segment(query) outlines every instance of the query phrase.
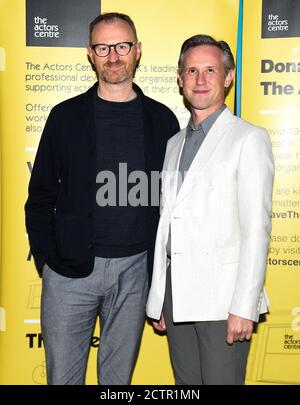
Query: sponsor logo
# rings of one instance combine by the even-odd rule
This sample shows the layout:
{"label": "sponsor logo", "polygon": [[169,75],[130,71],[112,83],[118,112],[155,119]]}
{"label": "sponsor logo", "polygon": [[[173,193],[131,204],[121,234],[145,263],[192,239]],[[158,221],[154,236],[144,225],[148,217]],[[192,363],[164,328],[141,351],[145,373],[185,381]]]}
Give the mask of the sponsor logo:
{"label": "sponsor logo", "polygon": [[87,45],[89,36],[89,24],[96,16],[100,14],[100,0],[90,0],[86,1],[78,0],[26,0],[26,46],[33,46],[58,47],[84,47]]}
{"label": "sponsor logo", "polygon": [[296,37],[300,37],[300,26],[299,22],[300,16],[300,2],[297,0],[262,0],[262,38],[279,38]]}

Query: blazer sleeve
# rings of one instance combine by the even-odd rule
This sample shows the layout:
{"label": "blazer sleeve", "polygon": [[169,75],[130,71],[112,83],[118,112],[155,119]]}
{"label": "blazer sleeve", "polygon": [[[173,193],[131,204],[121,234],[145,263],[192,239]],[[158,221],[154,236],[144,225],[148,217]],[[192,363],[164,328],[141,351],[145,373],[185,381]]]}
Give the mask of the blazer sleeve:
{"label": "blazer sleeve", "polygon": [[53,109],[48,118],[39,144],[29,184],[27,201],[25,205],[25,219],[31,252],[34,258],[37,270],[41,274],[42,268],[50,254],[56,250],[56,246],[54,234],[55,209],[59,188],[59,175],[60,169],[59,146],[55,140],[57,137],[57,126],[55,120],[55,112]]}
{"label": "blazer sleeve", "polygon": [[240,317],[257,321],[260,313],[260,303],[262,298],[268,251],[271,228],[272,195],[274,172],[274,166],[271,143],[268,134],[264,129],[255,127],[247,136],[242,147],[238,166],[237,181],[238,204],[241,239],[238,274],[236,283],[229,312]]}

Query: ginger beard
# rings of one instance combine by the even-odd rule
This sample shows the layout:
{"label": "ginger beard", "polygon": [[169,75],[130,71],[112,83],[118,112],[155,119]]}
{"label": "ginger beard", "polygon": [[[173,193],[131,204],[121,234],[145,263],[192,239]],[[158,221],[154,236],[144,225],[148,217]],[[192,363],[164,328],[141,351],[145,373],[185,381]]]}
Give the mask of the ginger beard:
{"label": "ginger beard", "polygon": [[114,84],[121,83],[133,77],[134,69],[136,67],[131,64],[125,63],[119,59],[115,62],[107,61],[102,67],[98,69],[98,73],[99,79],[107,83]]}

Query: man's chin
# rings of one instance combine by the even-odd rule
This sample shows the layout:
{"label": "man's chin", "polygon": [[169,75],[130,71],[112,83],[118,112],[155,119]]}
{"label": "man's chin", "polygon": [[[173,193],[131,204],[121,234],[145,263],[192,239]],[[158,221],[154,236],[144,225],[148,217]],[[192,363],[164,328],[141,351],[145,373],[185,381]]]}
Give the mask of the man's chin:
{"label": "man's chin", "polygon": [[102,77],[102,80],[107,83],[112,84],[120,84],[128,80],[129,78],[129,76],[127,75],[106,75]]}

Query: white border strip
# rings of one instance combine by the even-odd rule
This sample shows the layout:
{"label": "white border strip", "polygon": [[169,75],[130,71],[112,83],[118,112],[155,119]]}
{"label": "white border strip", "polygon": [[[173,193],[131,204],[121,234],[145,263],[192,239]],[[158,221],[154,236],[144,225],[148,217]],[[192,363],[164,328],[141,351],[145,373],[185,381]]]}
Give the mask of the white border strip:
{"label": "white border strip", "polygon": [[37,151],[37,147],[25,147],[25,152],[36,152]]}
{"label": "white border strip", "polygon": [[272,110],[261,110],[260,109],[259,114],[264,115],[300,115],[300,109],[274,109]]}
{"label": "white border strip", "polygon": [[40,322],[40,320],[38,319],[25,319],[24,322],[24,324],[39,324]]}

